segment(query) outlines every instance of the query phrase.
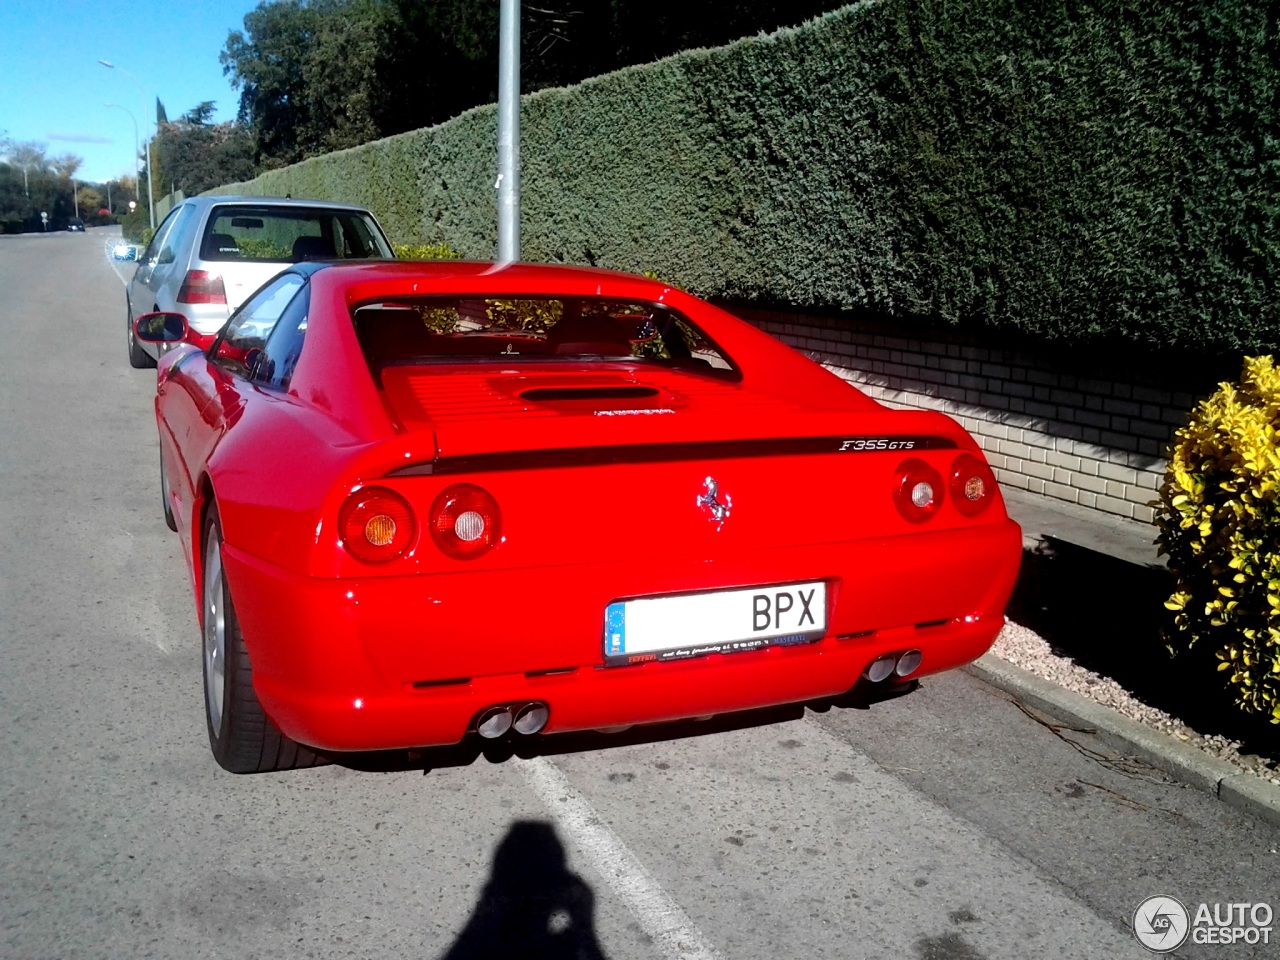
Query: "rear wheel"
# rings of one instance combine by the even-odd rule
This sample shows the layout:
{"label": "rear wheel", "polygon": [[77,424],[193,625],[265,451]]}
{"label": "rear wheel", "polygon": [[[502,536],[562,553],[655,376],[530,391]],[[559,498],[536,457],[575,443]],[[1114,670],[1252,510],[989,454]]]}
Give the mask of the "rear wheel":
{"label": "rear wheel", "polygon": [[127,298],[126,303],[127,335],[127,348],[130,365],[134,368],[142,369],[156,366],[156,361],[142,348],[142,344],[137,340],[134,330],[131,305]]}
{"label": "rear wheel", "polygon": [[224,769],[234,773],[264,772],[314,766],[321,760],[313,751],[296,743],[280,732],[265,714],[253,690],[251,666],[222,563],[222,537],[216,509],[211,509],[204,528],[203,609],[203,657],[204,695],[210,744],[215,758]]}

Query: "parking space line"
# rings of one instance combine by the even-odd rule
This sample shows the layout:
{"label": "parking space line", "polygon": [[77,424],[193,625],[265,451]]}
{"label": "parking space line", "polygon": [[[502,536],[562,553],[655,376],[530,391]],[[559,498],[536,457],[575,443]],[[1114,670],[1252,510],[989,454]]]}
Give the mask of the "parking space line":
{"label": "parking space line", "polygon": [[663,956],[676,960],[721,960],[721,955],[709,944],[684,911],[666,892],[580,793],[573,788],[561,770],[545,758],[512,761],[567,836],[628,907],[644,930],[658,946]]}

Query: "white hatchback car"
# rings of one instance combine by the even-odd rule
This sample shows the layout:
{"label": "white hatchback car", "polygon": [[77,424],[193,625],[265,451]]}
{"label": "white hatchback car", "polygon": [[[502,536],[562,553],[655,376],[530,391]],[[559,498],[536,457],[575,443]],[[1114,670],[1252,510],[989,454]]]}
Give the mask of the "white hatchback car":
{"label": "white hatchback car", "polygon": [[183,200],[166,216],[148,245],[127,288],[128,354],[132,367],[155,366],[159,347],[136,340],[132,325],[137,316],[157,310],[184,314],[194,335],[188,341],[209,343],[238,305],[287,265],[307,260],[392,259],[395,254],[372,213],[361,207],[325,201],[282,198],[201,196]]}

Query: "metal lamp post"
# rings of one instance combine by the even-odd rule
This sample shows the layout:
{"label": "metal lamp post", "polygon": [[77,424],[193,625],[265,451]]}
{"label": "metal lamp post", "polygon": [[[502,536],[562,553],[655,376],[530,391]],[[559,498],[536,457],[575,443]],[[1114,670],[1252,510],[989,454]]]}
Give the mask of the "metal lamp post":
{"label": "metal lamp post", "polygon": [[519,155],[520,57],[519,0],[500,0],[498,130],[498,261],[504,264],[520,260],[520,159]]}
{"label": "metal lamp post", "polygon": [[129,117],[133,124],[135,136],[135,149],[134,153],[135,167],[135,195],[140,181],[139,154],[138,145],[139,141],[137,121],[132,112],[123,106],[112,102],[106,102],[104,106],[117,108],[123,110]]}
{"label": "metal lamp post", "polygon": [[[154,173],[154,165],[152,161],[152,145],[154,136],[146,141],[146,145],[148,165],[148,195],[150,228],[154,231],[155,225],[155,217],[153,187]],[[98,62],[105,67],[119,71],[131,80],[137,89],[145,105],[147,100],[147,96],[138,80],[128,71],[104,59],[99,59]],[[135,149],[135,158],[138,153]]]}

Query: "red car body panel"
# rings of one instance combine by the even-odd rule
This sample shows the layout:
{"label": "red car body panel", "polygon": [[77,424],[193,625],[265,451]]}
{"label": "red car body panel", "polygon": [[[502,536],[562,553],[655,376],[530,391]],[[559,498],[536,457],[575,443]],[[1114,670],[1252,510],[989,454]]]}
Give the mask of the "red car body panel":
{"label": "red car body panel", "polygon": [[[958,454],[983,455],[961,426],[937,412],[888,410],[776,340],[708,304],[652,280],[588,269],[455,263],[359,262],[312,270],[306,342],[286,392],[242,380],[191,345],[167,351],[159,366],[156,408],[168,491],[198,599],[204,512],[215,501],[222,525],[224,566],[253,666],[254,688],[268,716],[288,737],[323,750],[365,750],[455,743],[487,706],[536,700],[550,706],[546,733],[669,720],[836,695],[850,689],[873,659],[891,651],[921,650],[922,662],[911,678],[956,667],[984,653],[998,632],[1019,565],[1021,539],[996,490],[981,515],[965,517],[947,498],[927,522],[908,523],[893,502],[904,451],[855,449],[849,438],[933,438],[912,453],[945,475]],[[738,369],[735,379],[627,363],[480,363],[390,367],[374,378],[351,320],[357,304],[426,295],[601,296],[669,305],[693,320]],[[667,662],[605,666],[604,611],[615,600],[814,581],[827,582],[827,630],[817,642]],[[341,545],[336,517],[349,493],[371,484],[403,495],[419,522],[405,554],[378,565],[359,561]],[[477,559],[455,560],[435,547],[423,523],[440,491],[458,482],[480,485],[497,500],[503,522],[501,543]],[[530,403],[527,391],[642,384],[650,392],[643,401]],[[733,499],[729,520],[714,524],[696,502],[710,474]]]}

